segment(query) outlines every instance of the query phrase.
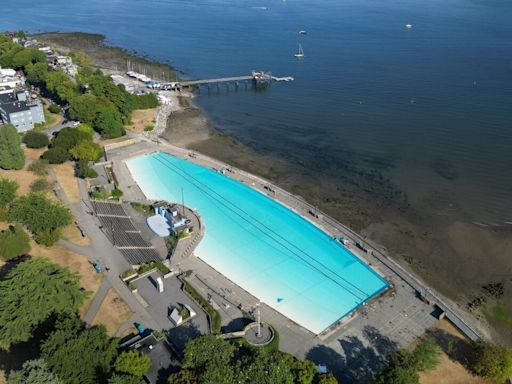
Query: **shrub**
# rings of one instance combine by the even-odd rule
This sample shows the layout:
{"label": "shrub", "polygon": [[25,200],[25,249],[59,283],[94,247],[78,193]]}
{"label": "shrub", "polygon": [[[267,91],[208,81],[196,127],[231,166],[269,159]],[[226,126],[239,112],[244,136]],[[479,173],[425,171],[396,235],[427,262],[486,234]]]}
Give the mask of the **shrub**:
{"label": "shrub", "polygon": [[45,192],[51,189],[51,185],[49,181],[45,178],[39,178],[30,184],[30,191],[33,192]]}
{"label": "shrub", "polygon": [[47,135],[41,132],[39,132],[31,130],[26,133],[23,138],[23,142],[27,145],[28,148],[41,148],[45,147],[49,145],[49,139]]}
{"label": "shrub", "polygon": [[149,131],[153,131],[154,129],[154,125],[150,124],[146,126],[145,125],[144,131],[148,132]]}
{"label": "shrub", "polygon": [[70,159],[70,155],[67,150],[61,147],[55,147],[49,149],[43,153],[42,158],[46,160],[51,164],[61,164]]}
{"label": "shrub", "polygon": [[58,114],[60,111],[60,107],[56,104],[52,103],[48,108],[49,111],[54,114]]}
{"label": "shrub", "polygon": [[47,174],[48,168],[48,164],[49,164],[48,160],[44,159],[39,159],[34,161],[28,166],[28,170],[39,176],[44,176]]}
{"label": "shrub", "polygon": [[83,179],[88,178],[94,178],[98,177],[98,174],[93,168],[89,167],[88,162],[86,161],[79,161],[76,166],[76,176]]}
{"label": "shrub", "polygon": [[116,187],[113,191],[112,189],[111,196],[112,198],[118,200],[123,196],[123,191],[119,189]]}
{"label": "shrub", "polygon": [[56,228],[58,229],[46,229],[42,231],[35,234],[34,240],[39,244],[49,247],[57,243],[60,238],[62,233],[61,232],[60,228]]}
{"label": "shrub", "polygon": [[11,226],[7,229],[0,232],[0,257],[4,260],[10,260],[15,258],[28,252],[30,248],[29,243],[29,237],[25,231],[23,230],[21,226],[17,225],[15,226]]}
{"label": "shrub", "polygon": [[35,236],[35,240],[45,245],[52,245],[57,241],[60,235],[60,228],[64,227],[70,223],[72,217],[70,211],[59,203],[55,203],[50,200],[42,193],[31,193],[14,201],[11,206],[9,212],[9,216],[11,220],[16,221],[26,226]]}
{"label": "shrub", "polygon": [[5,208],[9,204],[15,199],[17,190],[19,185],[15,182],[4,178],[0,178],[0,208]]}

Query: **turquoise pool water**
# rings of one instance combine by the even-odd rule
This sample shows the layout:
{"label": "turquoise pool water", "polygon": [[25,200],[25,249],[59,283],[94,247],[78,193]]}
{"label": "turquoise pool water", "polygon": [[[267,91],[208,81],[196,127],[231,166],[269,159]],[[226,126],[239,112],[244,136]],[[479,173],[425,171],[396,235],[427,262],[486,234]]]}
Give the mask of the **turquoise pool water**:
{"label": "turquoise pool water", "polygon": [[181,201],[183,188],[186,205],[198,210],[205,223],[205,236],[196,249],[196,255],[232,281],[265,303],[300,325],[317,334],[387,287],[387,282],[353,254],[314,225],[275,201],[245,185],[226,176],[183,159],[159,152],[128,160],[127,165],[133,177],[148,198],[158,200]]}

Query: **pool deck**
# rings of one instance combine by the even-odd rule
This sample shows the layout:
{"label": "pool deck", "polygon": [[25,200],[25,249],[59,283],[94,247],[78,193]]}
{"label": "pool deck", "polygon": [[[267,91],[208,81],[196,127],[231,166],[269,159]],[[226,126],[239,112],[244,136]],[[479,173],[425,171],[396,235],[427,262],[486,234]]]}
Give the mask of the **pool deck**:
{"label": "pool deck", "polygon": [[[124,148],[113,149],[108,152],[108,160],[113,162],[115,172],[126,200],[145,202],[146,198],[132,177],[124,160],[160,151],[183,158],[211,169],[229,168],[233,170],[225,175],[243,183],[279,202],[332,236],[350,238],[353,244],[359,242],[367,251],[351,246],[352,252],[393,285],[392,289],[372,301],[318,336],[306,330],[265,304],[260,307],[262,320],[273,325],[279,333],[281,349],[300,358],[308,358],[316,362],[325,364],[339,377],[349,381],[366,379],[383,364],[385,355],[393,350],[410,344],[439,321],[432,316],[435,306],[418,299],[416,286],[406,278],[394,261],[389,260],[376,246],[328,216],[313,217],[308,211],[312,208],[304,201],[273,185],[274,194],[263,187],[270,185],[267,181],[198,153],[190,157],[191,151],[173,146],[162,141],[158,142],[141,138],[138,142]],[[222,318],[222,325],[227,326],[244,315],[237,307],[241,307],[247,312],[253,311],[258,300],[195,256],[172,261],[172,267],[177,270],[194,272],[188,280],[205,296],[210,295],[217,306]],[[365,353],[367,362],[361,362],[357,353]],[[421,294],[434,295],[433,290],[427,289]],[[366,365],[364,370],[360,369],[361,364]]]}

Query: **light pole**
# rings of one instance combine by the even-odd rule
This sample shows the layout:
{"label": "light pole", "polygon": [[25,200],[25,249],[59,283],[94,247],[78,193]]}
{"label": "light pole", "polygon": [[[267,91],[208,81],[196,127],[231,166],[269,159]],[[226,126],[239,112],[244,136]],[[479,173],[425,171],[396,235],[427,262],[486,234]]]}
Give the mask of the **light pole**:
{"label": "light pole", "polygon": [[261,321],[260,306],[260,302],[258,302],[256,306],[257,306],[257,337],[260,338],[261,336]]}

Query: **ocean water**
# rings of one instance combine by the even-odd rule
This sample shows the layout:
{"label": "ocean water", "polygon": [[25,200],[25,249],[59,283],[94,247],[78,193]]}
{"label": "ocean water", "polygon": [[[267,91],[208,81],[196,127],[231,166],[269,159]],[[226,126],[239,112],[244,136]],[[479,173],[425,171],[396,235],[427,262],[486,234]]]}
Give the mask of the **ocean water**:
{"label": "ocean water", "polygon": [[[276,75],[295,76],[294,83],[276,84],[264,92],[222,90],[220,94],[203,92],[197,100],[218,127],[257,149],[277,154],[302,163],[312,172],[321,172],[325,163],[341,169],[348,159],[356,166],[372,167],[404,192],[413,206],[432,208],[440,215],[456,213],[456,220],[502,225],[512,221],[512,178],[510,173],[512,159],[512,2],[492,0],[377,1],[373,0],[194,0],[89,0],[54,0],[43,2],[19,0],[10,4],[9,11],[0,15],[1,29],[23,29],[31,31],[79,31],[104,33],[110,43],[147,53],[154,58],[172,63],[189,78],[243,75],[254,69],[270,70]],[[301,42],[306,58],[297,61],[293,56]],[[298,36],[298,30],[307,30],[307,36]],[[412,29],[403,28],[406,23],[414,24]]]}
{"label": "ocean water", "polygon": [[183,191],[186,205],[197,209],[205,225],[205,235],[194,253],[216,270],[265,303],[307,329],[317,334],[387,287],[387,282],[338,242],[309,222],[268,197],[241,183],[219,173],[174,156],[162,152],[127,160],[127,165],[134,179],[148,198],[155,200],[181,201]]}

